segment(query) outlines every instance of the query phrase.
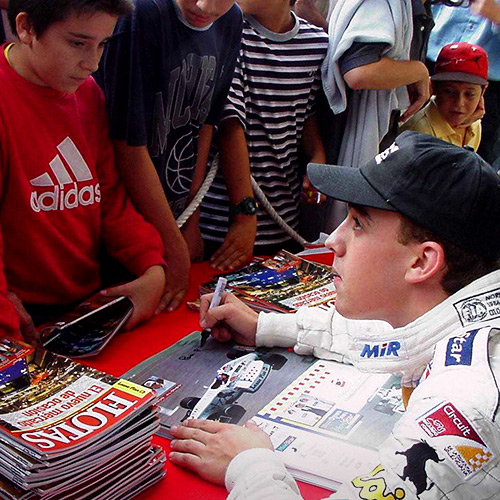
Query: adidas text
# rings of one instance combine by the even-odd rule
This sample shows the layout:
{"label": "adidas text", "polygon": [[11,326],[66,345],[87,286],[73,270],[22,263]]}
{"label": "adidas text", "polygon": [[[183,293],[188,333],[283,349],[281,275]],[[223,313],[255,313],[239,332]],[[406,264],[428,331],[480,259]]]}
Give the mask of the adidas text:
{"label": "adidas text", "polygon": [[[100,183],[93,185],[89,185],[79,188],[76,182],[72,184],[66,184],[63,186],[54,186],[53,190],[44,192],[39,194],[35,191],[31,192],[30,202],[32,210],[36,212],[57,210],[72,209],[82,206],[88,206],[101,201]],[[73,186],[69,189],[64,189],[70,186]]]}

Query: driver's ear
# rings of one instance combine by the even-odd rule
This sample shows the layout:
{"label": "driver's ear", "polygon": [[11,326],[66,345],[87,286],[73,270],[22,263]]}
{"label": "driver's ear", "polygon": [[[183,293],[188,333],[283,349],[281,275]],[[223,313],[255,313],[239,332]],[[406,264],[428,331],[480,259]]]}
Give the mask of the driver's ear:
{"label": "driver's ear", "polygon": [[445,271],[446,267],[445,253],[443,248],[439,243],[432,241],[426,241],[417,245],[412,261],[405,274],[405,278],[408,283],[420,283],[428,280],[432,278],[436,278],[440,280],[440,275]]}

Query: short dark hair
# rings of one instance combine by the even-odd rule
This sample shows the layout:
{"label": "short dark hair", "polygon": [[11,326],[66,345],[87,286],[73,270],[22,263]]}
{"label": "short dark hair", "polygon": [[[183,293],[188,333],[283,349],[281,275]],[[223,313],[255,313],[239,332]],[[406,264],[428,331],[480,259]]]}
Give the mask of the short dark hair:
{"label": "short dark hair", "polygon": [[297,0],[289,0],[289,3],[292,8],[295,4],[297,2],[295,1]]}
{"label": "short dark hair", "polygon": [[111,15],[120,16],[130,13],[133,9],[133,5],[132,0],[9,0],[8,17],[10,26],[13,33],[17,34],[16,25],[16,18],[19,13],[26,12],[37,37],[41,36],[51,24],[62,21],[72,14],[92,14],[96,12],[105,12]]}
{"label": "short dark hair", "polygon": [[416,242],[421,243],[427,241],[435,241],[443,247],[446,262],[447,270],[441,281],[441,285],[444,291],[450,295],[456,292],[475,280],[491,272],[500,268],[500,261],[488,259],[473,252],[464,249],[437,236],[432,232],[424,228],[403,216],[402,217],[397,239],[399,243],[406,245],[412,242]]}

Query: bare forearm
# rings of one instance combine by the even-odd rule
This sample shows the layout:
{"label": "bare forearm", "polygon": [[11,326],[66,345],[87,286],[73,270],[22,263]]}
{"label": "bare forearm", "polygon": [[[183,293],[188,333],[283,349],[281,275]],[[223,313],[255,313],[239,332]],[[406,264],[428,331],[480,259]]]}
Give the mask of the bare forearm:
{"label": "bare forearm", "polygon": [[302,140],[302,147],[309,161],[317,163],[325,163],[326,159],[324,147],[322,142],[316,115],[311,115],[306,121],[304,125]]}
{"label": "bare forearm", "polygon": [[200,133],[198,141],[197,154],[197,159],[190,190],[190,200],[195,196],[203,182],[205,177],[209,154],[213,133],[213,125],[203,125],[200,130]]}
{"label": "bare forearm", "polygon": [[232,205],[239,203],[242,199],[253,195],[250,178],[250,165],[247,146],[243,128],[237,119],[227,119],[220,126],[219,146],[221,167],[227,188],[230,201]]}
{"label": "bare forearm", "polygon": [[[232,118],[222,122],[220,127],[219,146],[221,167],[227,188],[228,195],[231,205],[235,206],[248,197],[253,196],[250,173],[250,165],[247,146],[243,128],[239,120]],[[230,224],[224,241],[210,259],[212,267],[221,270],[228,270],[242,265],[251,258],[255,239],[257,223],[255,215],[242,214],[233,214],[230,220]]]}
{"label": "bare forearm", "polygon": [[411,84],[423,80],[429,76],[428,71],[424,64],[419,61],[398,61],[382,57],[379,61],[352,69],[344,74],[344,78],[349,87],[356,90],[367,89],[381,90],[386,89],[391,89]]}
{"label": "bare forearm", "polygon": [[160,234],[168,256],[169,249],[175,248],[174,241],[182,237],[172,213],[159,178],[145,146],[139,147],[128,146],[124,141],[115,141],[114,143],[117,166],[131,198],[138,211],[150,222],[156,227]]}

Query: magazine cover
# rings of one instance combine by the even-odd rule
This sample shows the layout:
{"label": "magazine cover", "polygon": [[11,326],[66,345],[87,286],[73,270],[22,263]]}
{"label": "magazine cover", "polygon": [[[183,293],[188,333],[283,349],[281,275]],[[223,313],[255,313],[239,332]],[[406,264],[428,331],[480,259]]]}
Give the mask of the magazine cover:
{"label": "magazine cover", "polygon": [[[327,309],[334,302],[336,295],[331,273],[331,267],[308,261],[283,250],[274,256],[265,260],[259,259],[237,271],[222,274],[228,281],[226,289],[230,291],[253,308],[260,311],[295,312],[300,306],[320,306]],[[208,293],[214,290],[218,277],[200,286],[200,294]]]}
{"label": "magazine cover", "polygon": [[337,489],[342,482],[365,472],[379,463],[377,451],[404,411],[401,395],[400,378],[393,375],[362,373],[353,366],[319,359],[260,411],[253,420],[270,436],[276,451],[280,453],[284,462],[296,478],[331,489]]}
{"label": "magazine cover", "polygon": [[0,471],[0,498],[14,500],[108,500],[131,498],[166,474],[163,469],[165,458],[164,450],[151,445],[151,437],[160,428],[154,390],[112,376],[74,362],[69,359],[13,339],[0,339]]}
{"label": "magazine cover", "polygon": [[[35,458],[40,459],[75,451],[75,449],[103,436],[121,422],[129,418],[141,408],[151,405],[155,395],[152,390],[95,370],[39,348],[35,349],[18,341],[2,339],[0,350],[7,348],[20,350],[24,356],[7,358],[0,366],[1,379],[0,392],[0,441]],[[17,369],[21,361],[23,366]]]}
{"label": "magazine cover", "polygon": [[232,343],[220,343],[210,337],[202,348],[200,345],[201,333],[197,331],[192,333],[172,346],[145,361],[122,376],[127,380],[156,389],[160,401],[161,435],[169,437],[168,429],[173,425],[177,425],[188,418],[202,418],[231,423],[243,424],[257,413],[260,409],[303,372],[315,361],[312,356],[298,356],[291,350],[278,348],[270,349],[239,346]]}

